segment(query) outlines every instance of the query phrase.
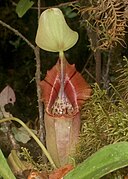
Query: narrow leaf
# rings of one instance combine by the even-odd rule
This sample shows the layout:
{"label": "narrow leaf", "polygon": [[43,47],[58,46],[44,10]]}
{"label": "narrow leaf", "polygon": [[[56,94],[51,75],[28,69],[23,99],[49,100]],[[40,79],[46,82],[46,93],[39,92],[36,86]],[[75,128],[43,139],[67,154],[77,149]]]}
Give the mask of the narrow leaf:
{"label": "narrow leaf", "polygon": [[1,150],[0,151],[0,175],[5,179],[16,179],[8,165],[4,156]]}
{"label": "narrow leaf", "polygon": [[29,0],[20,0],[18,4],[17,3],[16,12],[17,13],[19,17],[21,17],[33,6],[34,2]]}
{"label": "narrow leaf", "polygon": [[111,144],[102,148],[94,154],[91,156],[72,171],[65,176],[64,179],[69,179],[73,178],[80,179],[98,179],[109,173],[110,173],[120,168],[122,168],[126,166],[128,166],[128,142],[118,142],[120,143],[112,144]]}

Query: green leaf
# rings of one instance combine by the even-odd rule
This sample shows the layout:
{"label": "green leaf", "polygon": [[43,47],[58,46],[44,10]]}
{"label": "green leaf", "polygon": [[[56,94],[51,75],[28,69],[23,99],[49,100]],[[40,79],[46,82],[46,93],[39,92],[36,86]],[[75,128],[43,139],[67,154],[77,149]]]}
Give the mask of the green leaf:
{"label": "green leaf", "polygon": [[65,15],[69,18],[73,18],[77,16],[77,13],[73,11],[74,10],[70,7],[66,7],[68,8],[65,8]]}
{"label": "green leaf", "polygon": [[120,168],[122,168],[126,166],[128,166],[128,142],[118,142],[120,143],[112,144],[111,144],[102,148],[94,154],[91,156],[77,167],[66,175],[64,178],[65,179],[72,179],[70,178],[79,179],[98,179],[109,173],[110,173]]}
{"label": "green leaf", "polygon": [[21,17],[33,6],[34,2],[29,0],[20,0],[18,4],[17,3],[16,12],[17,13],[19,17]]}
{"label": "green leaf", "polygon": [[78,40],[78,33],[74,31],[70,28],[66,22],[66,21],[62,12],[59,8],[49,8],[42,13],[39,19],[39,23],[38,27],[35,42],[36,40],[36,43],[41,49],[52,52],[62,52],[67,50],[74,46]]}
{"label": "green leaf", "polygon": [[68,18],[73,18],[77,16],[77,13],[73,12],[72,12],[68,14],[67,15]]}
{"label": "green leaf", "polygon": [[0,148],[0,175],[5,179],[16,179],[8,165],[4,156]]}

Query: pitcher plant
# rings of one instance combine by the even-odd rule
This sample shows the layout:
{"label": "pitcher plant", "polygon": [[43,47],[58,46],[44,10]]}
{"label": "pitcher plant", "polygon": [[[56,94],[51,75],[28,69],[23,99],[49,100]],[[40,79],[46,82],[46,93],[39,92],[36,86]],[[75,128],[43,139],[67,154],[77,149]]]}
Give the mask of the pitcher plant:
{"label": "pitcher plant", "polygon": [[80,130],[80,109],[85,101],[89,98],[91,93],[91,89],[88,83],[84,79],[79,72],[78,73],[74,65],[70,65],[67,61],[64,55],[64,51],[68,50],[75,45],[78,39],[78,33],[70,29],[66,22],[62,13],[60,9],[56,8],[52,8],[44,11],[41,15],[39,21],[39,25],[37,31],[36,40],[36,44],[41,48],[48,51],[54,52],[58,52],[59,56],[58,60],[56,64],[52,69],[48,71],[44,80],[40,82],[40,84],[42,91],[42,100],[45,105],[45,112],[44,119],[46,131],[46,142],[47,148],[50,154],[56,165],[59,167],[69,163],[70,157],[75,151],[76,145],[77,144]]}

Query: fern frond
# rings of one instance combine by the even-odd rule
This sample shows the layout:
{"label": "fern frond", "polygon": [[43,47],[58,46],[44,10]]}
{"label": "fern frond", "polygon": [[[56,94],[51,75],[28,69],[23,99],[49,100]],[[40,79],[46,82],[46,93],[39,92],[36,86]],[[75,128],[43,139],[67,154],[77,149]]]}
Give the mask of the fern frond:
{"label": "fern frond", "polygon": [[122,96],[127,103],[128,101],[128,59],[125,57],[124,56],[125,65],[119,70],[118,71],[120,74],[118,78],[117,77],[118,84],[117,88],[118,90],[122,95]]}
{"label": "fern frond", "polygon": [[[92,31],[95,27],[95,33],[96,31],[99,40],[97,46],[97,48],[102,49],[109,49],[117,45],[117,43],[118,43],[124,47],[126,47],[125,41],[124,39],[126,32],[125,33],[126,23],[127,20],[124,15],[126,4],[124,1],[116,0],[100,0],[96,2],[98,3],[93,3],[93,1],[92,0],[92,5],[89,7],[82,9],[81,13],[82,11],[83,18],[86,18],[90,23],[93,28]],[[86,17],[83,15],[88,12],[88,17],[86,14]]]}

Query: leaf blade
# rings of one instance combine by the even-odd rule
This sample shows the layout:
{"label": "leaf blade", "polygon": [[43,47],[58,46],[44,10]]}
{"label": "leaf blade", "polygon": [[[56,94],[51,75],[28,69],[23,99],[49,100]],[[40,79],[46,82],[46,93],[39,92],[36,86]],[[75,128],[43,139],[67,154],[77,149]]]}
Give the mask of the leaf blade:
{"label": "leaf blade", "polygon": [[5,179],[16,179],[8,165],[4,156],[0,148],[0,175]]}
{"label": "leaf blade", "polygon": [[20,18],[33,6],[34,2],[29,0],[20,0],[16,7],[16,12]]}
{"label": "leaf blade", "polygon": [[98,179],[103,176],[107,174],[120,168],[122,168],[128,165],[128,142],[118,142],[120,143],[112,144],[111,144],[102,148],[86,160],[72,171],[65,176],[64,179],[68,179],[72,178],[83,179],[87,178],[90,179]]}

